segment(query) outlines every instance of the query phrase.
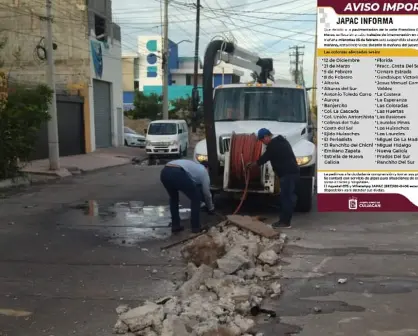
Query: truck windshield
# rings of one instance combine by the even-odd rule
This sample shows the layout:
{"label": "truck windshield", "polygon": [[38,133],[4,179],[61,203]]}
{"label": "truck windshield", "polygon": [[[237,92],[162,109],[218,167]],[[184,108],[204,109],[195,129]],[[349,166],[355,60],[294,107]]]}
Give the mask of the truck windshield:
{"label": "truck windshield", "polygon": [[153,123],[149,125],[148,134],[151,135],[172,135],[177,134],[177,124],[173,123]]}
{"label": "truck windshield", "polygon": [[306,122],[306,101],[305,90],[293,88],[269,87],[236,87],[234,88],[224,88],[215,90],[214,109],[214,121],[256,120],[267,120],[283,122]]}

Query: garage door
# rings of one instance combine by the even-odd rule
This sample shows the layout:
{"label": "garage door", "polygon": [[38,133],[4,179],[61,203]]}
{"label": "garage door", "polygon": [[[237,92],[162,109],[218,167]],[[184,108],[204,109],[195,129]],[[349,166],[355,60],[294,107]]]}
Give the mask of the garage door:
{"label": "garage door", "polygon": [[[59,140],[59,153],[61,157],[65,156],[76,155],[85,153],[83,103],[83,99],[79,97],[57,95],[58,134]],[[34,145],[34,150],[30,156],[30,160],[44,159],[48,158],[48,136],[47,125],[45,122],[38,133],[38,137]]]}
{"label": "garage door", "polygon": [[106,148],[112,146],[111,125],[111,106],[110,83],[101,81],[95,80],[93,81],[94,103],[94,112],[95,130],[95,134],[96,148]]}

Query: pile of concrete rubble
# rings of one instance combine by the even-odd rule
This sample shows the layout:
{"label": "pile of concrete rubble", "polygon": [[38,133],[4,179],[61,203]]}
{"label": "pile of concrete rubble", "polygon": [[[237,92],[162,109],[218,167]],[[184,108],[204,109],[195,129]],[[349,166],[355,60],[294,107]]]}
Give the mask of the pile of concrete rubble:
{"label": "pile of concrete rubble", "polygon": [[129,336],[214,336],[263,335],[257,332],[254,320],[251,318],[255,310],[259,309],[264,299],[278,297],[282,291],[278,280],[280,276],[279,255],[282,250],[286,240],[285,234],[273,239],[264,238],[248,231],[224,223],[211,229],[207,234],[197,237],[182,248],[182,255],[188,262],[186,274],[187,279],[178,290],[176,296],[164,298],[154,302],[146,302],[141,306],[133,309],[123,306],[118,307],[117,311],[119,318],[114,328],[114,333]]}

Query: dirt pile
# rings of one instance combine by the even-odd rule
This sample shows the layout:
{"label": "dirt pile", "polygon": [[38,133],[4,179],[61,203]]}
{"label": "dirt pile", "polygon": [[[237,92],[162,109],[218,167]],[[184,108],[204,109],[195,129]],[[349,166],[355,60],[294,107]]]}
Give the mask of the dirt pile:
{"label": "dirt pile", "polygon": [[279,296],[281,292],[281,287],[278,281],[280,277],[279,255],[282,250],[287,237],[283,235],[275,239],[264,238],[230,225],[224,224],[210,230],[207,234],[192,241],[183,247],[182,252],[184,258],[189,261],[186,272],[187,278],[183,284],[178,288],[176,296],[164,298],[154,302],[145,302],[142,306],[132,309],[125,306],[118,307],[117,311],[119,318],[114,328],[116,334],[132,336],[221,336],[258,335],[255,323],[250,314],[259,308],[265,298],[269,297],[273,298]]}

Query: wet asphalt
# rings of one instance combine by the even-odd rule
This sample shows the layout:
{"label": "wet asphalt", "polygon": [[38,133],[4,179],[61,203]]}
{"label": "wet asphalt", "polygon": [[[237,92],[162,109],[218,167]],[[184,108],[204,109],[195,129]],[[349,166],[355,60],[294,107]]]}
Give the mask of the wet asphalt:
{"label": "wet asphalt", "polygon": [[[123,302],[134,306],[149,298],[153,298],[172,293],[183,278],[183,261],[174,253],[168,256],[159,249],[179,238],[170,235],[167,195],[158,181],[162,162],[145,163],[138,165],[129,165],[79,176],[44,185],[0,193],[0,336],[81,335],[109,335],[116,320],[115,308]],[[313,212],[296,216],[293,229],[288,230],[289,243],[283,255],[283,294],[279,300],[266,301],[265,305],[274,309],[278,313],[278,318],[258,317],[259,329],[267,335],[340,335],[403,336],[418,335],[418,324],[414,313],[417,309],[418,273],[417,214],[321,214]],[[271,221],[276,218],[275,200],[252,199],[245,205],[244,213],[262,215]],[[225,214],[232,212],[238,201],[218,197],[216,204],[219,211]],[[188,217],[188,201],[181,198],[182,216]],[[202,221],[214,223],[220,220],[202,213]],[[347,280],[343,285],[337,282],[342,279]]]}

